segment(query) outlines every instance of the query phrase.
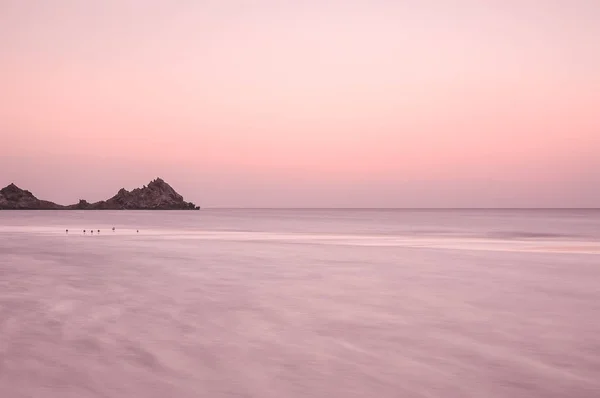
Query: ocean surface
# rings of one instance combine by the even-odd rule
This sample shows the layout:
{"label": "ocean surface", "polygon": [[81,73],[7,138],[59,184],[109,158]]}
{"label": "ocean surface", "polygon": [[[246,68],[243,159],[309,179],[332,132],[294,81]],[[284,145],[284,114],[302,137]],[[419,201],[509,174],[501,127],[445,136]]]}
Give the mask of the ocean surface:
{"label": "ocean surface", "polygon": [[475,397],[480,398],[529,397],[600,397],[600,210],[211,210],[157,212],[0,211],[0,397],[84,398],[91,397],[258,397],[263,398],[328,397]]}

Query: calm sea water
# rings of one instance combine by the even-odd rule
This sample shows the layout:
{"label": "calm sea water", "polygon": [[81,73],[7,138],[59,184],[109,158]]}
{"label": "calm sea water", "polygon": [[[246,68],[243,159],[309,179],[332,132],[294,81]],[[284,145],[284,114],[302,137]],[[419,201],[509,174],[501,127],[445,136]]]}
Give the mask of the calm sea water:
{"label": "calm sea water", "polygon": [[[600,210],[435,210],[203,210],[199,212],[0,212],[0,397],[32,397],[274,397],[600,397]],[[102,230],[91,235],[82,230]]]}

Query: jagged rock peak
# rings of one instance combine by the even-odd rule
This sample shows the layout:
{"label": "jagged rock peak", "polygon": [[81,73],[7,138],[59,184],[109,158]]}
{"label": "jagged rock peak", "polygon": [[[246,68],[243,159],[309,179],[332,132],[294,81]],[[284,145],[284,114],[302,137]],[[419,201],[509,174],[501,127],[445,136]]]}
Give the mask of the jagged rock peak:
{"label": "jagged rock peak", "polygon": [[167,210],[186,209],[200,209],[193,203],[184,201],[183,197],[174,190],[170,185],[160,178],[156,178],[146,186],[128,191],[123,188],[113,197],[103,202],[92,205],[96,208],[103,209],[162,209]]}
{"label": "jagged rock peak", "polygon": [[151,188],[161,188],[161,187],[165,188],[167,187],[172,189],[169,184],[164,181],[164,180],[160,178],[156,178],[148,183],[148,187]]}

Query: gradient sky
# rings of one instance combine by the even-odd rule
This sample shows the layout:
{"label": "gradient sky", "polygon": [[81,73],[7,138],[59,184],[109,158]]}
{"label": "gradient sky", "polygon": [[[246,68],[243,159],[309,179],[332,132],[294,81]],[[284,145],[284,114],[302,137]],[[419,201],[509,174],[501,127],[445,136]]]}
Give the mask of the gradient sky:
{"label": "gradient sky", "polygon": [[0,0],[0,186],[13,182],[42,198],[68,204],[84,198],[92,202],[112,196],[120,187],[135,188],[160,175],[188,200],[210,207],[600,207],[600,2],[595,0],[488,0],[241,1],[143,0],[68,1]]}

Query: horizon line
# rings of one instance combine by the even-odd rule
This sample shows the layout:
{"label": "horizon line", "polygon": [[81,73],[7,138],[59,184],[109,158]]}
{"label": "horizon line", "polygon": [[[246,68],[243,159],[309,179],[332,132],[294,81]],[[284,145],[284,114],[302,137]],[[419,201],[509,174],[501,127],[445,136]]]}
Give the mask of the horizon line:
{"label": "horizon line", "polygon": [[247,207],[243,206],[239,207],[230,207],[232,206],[222,207],[219,206],[209,207],[204,206],[201,210],[600,210],[600,207]]}

